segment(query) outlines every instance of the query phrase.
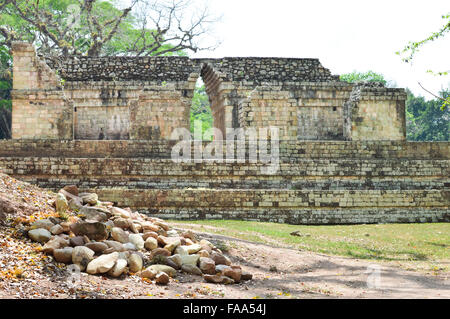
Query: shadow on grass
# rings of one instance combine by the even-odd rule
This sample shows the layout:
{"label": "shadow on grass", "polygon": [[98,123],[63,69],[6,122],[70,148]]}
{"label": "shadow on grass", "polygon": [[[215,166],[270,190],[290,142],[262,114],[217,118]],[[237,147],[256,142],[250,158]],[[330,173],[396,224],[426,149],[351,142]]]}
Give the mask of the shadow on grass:
{"label": "shadow on grass", "polygon": [[[359,246],[354,249],[349,249],[345,250],[344,247],[339,247],[338,251],[334,251],[321,247],[316,248],[318,249],[310,248],[309,249],[307,243],[301,241],[297,243],[291,244],[287,243],[283,240],[279,240],[280,245],[276,245],[265,242],[248,240],[222,235],[215,233],[213,238],[210,233],[196,230],[195,231],[213,240],[247,243],[255,243],[274,248],[282,248],[300,251],[304,250],[327,255],[340,256],[346,258],[352,258],[368,260],[385,261],[429,261],[430,257],[426,254],[420,252],[416,252],[408,250],[403,250],[393,251],[370,248],[363,246]],[[428,242],[430,244],[444,248],[448,245]],[[295,247],[300,244],[305,244],[307,246]]]}
{"label": "shadow on grass", "polygon": [[432,242],[424,242],[429,245],[438,247],[443,248],[449,248],[450,246],[450,245],[438,243]]}
{"label": "shadow on grass", "polygon": [[[397,251],[393,252],[389,251],[382,251],[376,249],[361,247],[367,251],[366,253],[363,252],[347,251],[347,256],[352,258],[372,260],[397,261],[428,261],[429,257],[425,254],[417,252],[405,251]],[[397,255],[400,257],[392,257],[385,255],[388,254]]]}

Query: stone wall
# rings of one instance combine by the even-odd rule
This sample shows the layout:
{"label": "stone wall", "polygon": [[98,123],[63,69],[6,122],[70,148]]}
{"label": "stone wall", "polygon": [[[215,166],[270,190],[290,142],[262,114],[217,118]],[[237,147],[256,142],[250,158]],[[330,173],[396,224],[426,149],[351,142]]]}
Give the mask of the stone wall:
{"label": "stone wall", "polygon": [[308,224],[337,224],[393,222],[423,222],[450,221],[450,143],[444,142],[439,143],[384,141],[350,142],[343,141],[313,142],[280,141],[280,169],[275,175],[262,173],[263,164],[239,163],[174,163],[170,158],[170,151],[174,141],[92,141],[12,140],[0,142],[0,167],[3,172],[25,181],[55,190],[70,184],[78,184],[82,190],[94,190],[103,198],[146,213],[169,218],[189,219],[208,218],[225,218],[284,222]]}
{"label": "stone wall", "polygon": [[401,89],[389,89],[382,87],[381,82],[362,85],[358,85],[353,88],[350,99],[344,105],[344,135],[347,140],[399,140],[406,139],[405,108],[406,92]]}
{"label": "stone wall", "polygon": [[[294,163],[306,159],[381,159],[405,160],[410,159],[438,159],[448,160],[450,156],[450,142],[416,142],[394,141],[279,141],[280,163]],[[104,141],[70,140],[16,140],[0,140],[0,157],[7,157],[19,156],[24,157],[43,157],[47,156],[55,157],[90,158],[136,158],[159,159],[170,159],[172,147],[178,142],[165,140],[151,141],[140,140]],[[196,148],[192,142],[192,154]],[[203,142],[202,147],[206,146],[210,142]]]}
{"label": "stone wall", "polygon": [[71,100],[66,97],[64,92],[61,87],[61,79],[46,64],[37,57],[34,48],[28,44],[15,42],[12,47],[14,71],[13,69],[12,114],[12,139],[73,139],[73,104]]}
{"label": "stone wall", "polygon": [[168,159],[122,158],[96,158],[92,159],[80,158],[36,157],[0,157],[0,165],[6,174],[17,176],[47,188],[58,189],[65,185],[76,184],[84,188],[112,188],[117,186],[141,189],[150,189],[154,188],[165,189],[189,188],[224,189],[275,189],[298,190],[351,190],[355,189],[378,190],[409,190],[442,189],[450,186],[447,176],[450,172],[448,160],[404,160],[400,162],[393,159],[386,160],[374,159],[322,159],[318,160],[304,159],[295,163],[282,163],[278,172],[273,175],[261,173],[262,164],[175,163]]}
{"label": "stone wall", "polygon": [[189,128],[189,117],[190,107],[196,80],[195,76],[183,82],[168,82],[161,84],[154,82],[138,82],[134,81],[114,82],[99,81],[75,82],[66,82],[65,89],[66,93],[74,102],[74,117],[75,139],[88,140],[126,140],[130,139],[137,140],[148,140],[169,139],[174,127]]}

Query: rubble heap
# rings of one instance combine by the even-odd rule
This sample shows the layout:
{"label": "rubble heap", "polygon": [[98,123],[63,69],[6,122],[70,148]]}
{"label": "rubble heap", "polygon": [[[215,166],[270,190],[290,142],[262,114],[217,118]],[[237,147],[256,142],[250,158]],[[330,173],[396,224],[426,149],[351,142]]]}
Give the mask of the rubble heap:
{"label": "rubble heap", "polygon": [[168,284],[176,276],[179,271],[200,276],[207,282],[221,284],[231,284],[253,279],[251,274],[243,272],[240,266],[232,264],[231,260],[218,248],[208,240],[200,239],[191,231],[181,232],[174,229],[164,220],[144,215],[127,208],[116,207],[113,203],[100,201],[96,193],[80,193],[76,185],[64,187],[59,191],[53,204],[59,217],[42,218],[33,222],[26,228],[29,239],[42,244],[42,252],[52,256],[56,262],[68,264],[74,269],[94,275],[99,274],[115,277],[125,276],[129,274],[138,274],[142,277],[163,285]]}

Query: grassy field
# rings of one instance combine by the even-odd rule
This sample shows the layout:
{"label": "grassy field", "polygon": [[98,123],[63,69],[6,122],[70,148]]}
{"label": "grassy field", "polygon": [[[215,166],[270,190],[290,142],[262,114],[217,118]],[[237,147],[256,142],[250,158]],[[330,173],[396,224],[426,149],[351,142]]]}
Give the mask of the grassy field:
{"label": "grassy field", "polygon": [[[224,235],[251,241],[327,254],[354,258],[393,262],[405,268],[413,270],[422,270],[438,272],[450,270],[450,223],[416,224],[388,224],[366,225],[318,226],[290,225],[284,224],[223,220],[207,220],[205,221],[171,221],[171,223],[196,230]],[[291,235],[294,231],[298,235]]]}

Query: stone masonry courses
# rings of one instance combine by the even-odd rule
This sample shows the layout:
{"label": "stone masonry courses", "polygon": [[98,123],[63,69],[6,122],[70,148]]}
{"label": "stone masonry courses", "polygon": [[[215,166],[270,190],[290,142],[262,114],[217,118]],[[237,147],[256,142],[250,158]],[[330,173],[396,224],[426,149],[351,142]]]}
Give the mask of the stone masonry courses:
{"label": "stone masonry courses", "polygon": [[[280,58],[255,58],[190,59],[186,57],[66,57],[54,58],[38,56],[33,46],[27,43],[17,42],[13,44],[13,93],[12,140],[0,140],[0,171],[14,177],[54,190],[73,184],[78,185],[82,191],[93,192],[119,206],[128,206],[148,215],[174,219],[237,219],[282,222],[298,224],[337,224],[411,222],[450,222],[450,142],[406,142],[405,89],[383,87],[380,83],[343,83],[316,59]],[[215,127],[225,133],[227,128],[240,129],[279,128],[279,168],[274,174],[264,173],[262,163],[245,162],[208,160],[201,162],[175,163],[171,158],[172,149],[179,141],[171,136],[175,128],[190,128],[189,114],[196,82],[200,76],[204,82],[211,106]],[[192,153],[211,142],[192,142]]]}

